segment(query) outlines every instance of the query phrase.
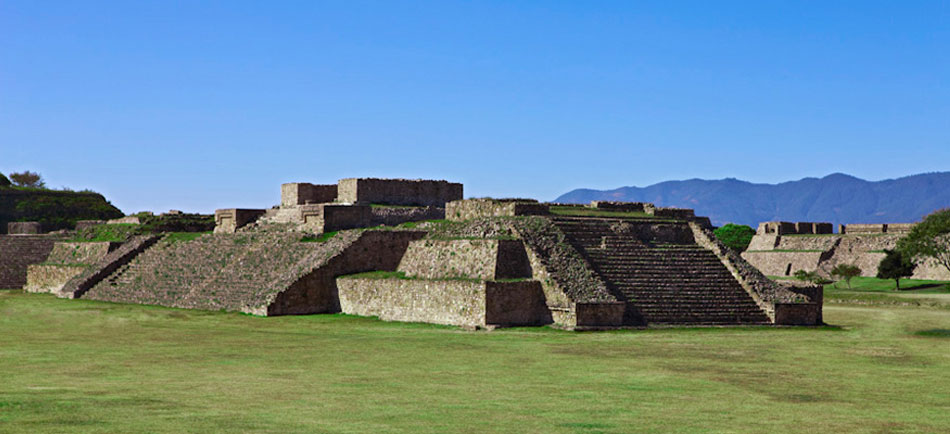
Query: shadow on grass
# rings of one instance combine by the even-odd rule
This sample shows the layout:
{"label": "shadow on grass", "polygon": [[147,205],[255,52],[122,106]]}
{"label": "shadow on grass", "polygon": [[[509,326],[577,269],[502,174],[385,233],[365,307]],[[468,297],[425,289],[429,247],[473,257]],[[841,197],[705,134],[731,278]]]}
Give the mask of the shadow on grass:
{"label": "shadow on grass", "polygon": [[913,334],[920,336],[932,337],[945,338],[950,338],[950,329],[931,329],[919,331]]}

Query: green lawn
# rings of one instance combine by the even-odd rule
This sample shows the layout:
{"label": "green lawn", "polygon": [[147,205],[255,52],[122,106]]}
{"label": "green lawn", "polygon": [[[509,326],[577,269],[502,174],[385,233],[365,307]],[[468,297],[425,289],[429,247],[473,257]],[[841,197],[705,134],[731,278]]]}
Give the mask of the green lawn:
{"label": "green lawn", "polygon": [[834,326],[815,328],[740,328],[664,329],[577,333],[542,328],[469,332],[447,327],[393,323],[341,315],[288,316],[271,318],[55,298],[45,295],[0,290],[0,432],[247,432],[629,432],[633,431],[798,432],[950,431],[950,310],[903,306],[833,304],[825,307],[825,320]]}
{"label": "green lawn", "polygon": [[[950,293],[950,282],[933,280],[907,279],[900,279],[900,292],[908,291],[918,293]],[[890,279],[880,279],[872,277],[856,277],[851,280],[850,290],[854,291],[877,292],[892,292],[896,291],[896,284],[894,280]],[[849,290],[847,282],[841,281],[836,283],[825,285],[825,290]]]}

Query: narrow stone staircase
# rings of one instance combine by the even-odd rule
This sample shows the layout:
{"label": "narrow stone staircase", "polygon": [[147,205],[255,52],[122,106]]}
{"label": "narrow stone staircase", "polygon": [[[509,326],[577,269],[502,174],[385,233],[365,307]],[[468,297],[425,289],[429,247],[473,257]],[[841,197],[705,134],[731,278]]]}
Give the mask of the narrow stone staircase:
{"label": "narrow stone staircase", "polygon": [[[569,242],[584,255],[613,291],[631,305],[625,316],[626,323],[720,325],[747,324],[771,324],[768,317],[713,253],[694,243],[684,243],[681,235],[671,239],[642,239],[637,234],[651,231],[638,231],[635,225],[658,224],[647,222],[622,222],[617,219],[601,218],[557,217],[553,221],[567,236]],[[661,223],[668,226],[678,223]]]}

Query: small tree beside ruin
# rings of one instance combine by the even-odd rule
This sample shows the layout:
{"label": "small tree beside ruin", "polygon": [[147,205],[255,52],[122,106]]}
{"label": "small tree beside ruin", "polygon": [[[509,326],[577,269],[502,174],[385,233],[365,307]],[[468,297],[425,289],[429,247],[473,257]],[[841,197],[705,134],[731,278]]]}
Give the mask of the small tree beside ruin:
{"label": "small tree beside ruin", "polygon": [[900,290],[899,283],[900,278],[909,277],[913,274],[916,265],[911,259],[904,255],[898,250],[885,250],[886,256],[883,258],[878,267],[877,278],[884,279],[891,279],[895,280],[897,290]]}
{"label": "small tree beside ruin", "polygon": [[897,249],[905,256],[912,260],[932,259],[945,268],[950,272],[950,208],[934,211],[925,217],[923,221],[914,226],[910,233],[898,242]]}
{"label": "small tree beside ruin", "polygon": [[839,264],[831,270],[830,274],[834,277],[845,280],[849,289],[851,289],[850,281],[853,278],[861,275],[862,271],[858,266],[851,264]]}
{"label": "small tree beside ruin", "polygon": [[11,173],[9,177],[12,181],[14,185],[21,187],[41,188],[45,188],[45,183],[37,172],[25,171],[23,172],[15,173]]}
{"label": "small tree beside ruin", "polygon": [[729,223],[714,230],[715,236],[724,244],[735,251],[740,253],[746,250],[755,234],[755,230],[748,226]]}

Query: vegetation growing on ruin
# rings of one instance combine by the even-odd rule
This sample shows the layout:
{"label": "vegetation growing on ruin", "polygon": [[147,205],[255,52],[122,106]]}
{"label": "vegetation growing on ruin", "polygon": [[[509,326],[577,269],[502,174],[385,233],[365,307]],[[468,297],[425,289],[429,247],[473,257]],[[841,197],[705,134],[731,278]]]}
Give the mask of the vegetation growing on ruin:
{"label": "vegetation growing on ruin", "polygon": [[103,224],[85,228],[76,232],[76,233],[70,241],[106,242],[123,242],[138,233],[139,225],[133,224]]}
{"label": "vegetation growing on ruin", "polygon": [[47,189],[9,186],[0,188],[0,231],[5,231],[8,222],[19,221],[39,221],[45,231],[75,228],[76,221],[83,220],[91,220],[110,219],[122,217],[123,213],[111,204],[101,195],[97,193],[86,191],[49,190]]}
{"label": "vegetation growing on ruin", "polygon": [[300,238],[299,242],[309,242],[322,243],[328,241],[337,235],[340,231],[332,231],[330,232],[323,233],[316,235],[306,235]]}
{"label": "vegetation growing on ruin", "polygon": [[553,205],[549,207],[550,213],[555,215],[568,216],[591,217],[609,217],[632,218],[647,218],[652,219],[657,218],[652,215],[642,212],[617,211],[613,210],[607,210],[583,207],[559,206]]}
{"label": "vegetation growing on ruin", "polygon": [[950,389],[950,360],[946,356],[950,310],[903,306],[836,304],[825,307],[825,321],[833,326],[816,328],[731,327],[624,330],[601,333],[574,333],[545,328],[500,329],[489,333],[467,332],[452,327],[382,321],[344,315],[321,315],[262,318],[247,315],[55,298],[49,295],[0,292],[0,343],[4,361],[0,368],[0,425],[5,432],[366,432],[667,432],[950,432],[946,391]]}

